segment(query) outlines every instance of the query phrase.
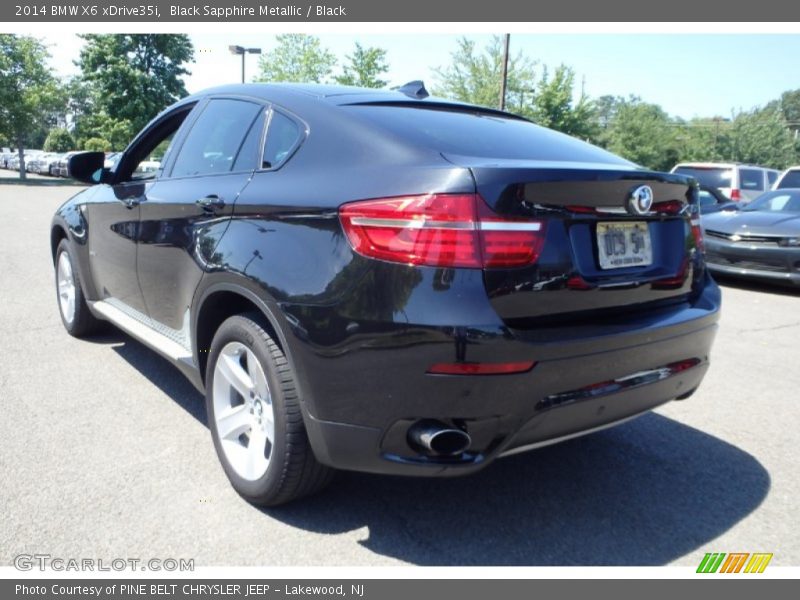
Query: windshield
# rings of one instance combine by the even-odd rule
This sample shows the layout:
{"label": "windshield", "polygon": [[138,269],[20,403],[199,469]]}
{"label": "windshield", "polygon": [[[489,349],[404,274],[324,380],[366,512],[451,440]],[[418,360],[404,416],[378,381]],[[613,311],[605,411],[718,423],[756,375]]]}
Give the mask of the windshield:
{"label": "windshield", "polygon": [[778,191],[768,192],[760,196],[742,210],[749,212],[754,211],[781,212],[800,213],[800,190],[783,191]]}
{"label": "windshield", "polygon": [[700,184],[707,187],[718,188],[731,188],[733,172],[732,169],[713,167],[706,168],[696,167],[680,166],[675,169],[676,173],[693,177]]}

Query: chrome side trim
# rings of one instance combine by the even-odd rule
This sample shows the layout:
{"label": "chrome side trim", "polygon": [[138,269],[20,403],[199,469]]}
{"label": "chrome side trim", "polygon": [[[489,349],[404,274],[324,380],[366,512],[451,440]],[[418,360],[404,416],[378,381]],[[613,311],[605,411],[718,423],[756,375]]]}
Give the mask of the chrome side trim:
{"label": "chrome side trim", "polygon": [[505,221],[450,221],[415,219],[402,219],[359,217],[351,217],[351,224],[366,227],[385,227],[415,229],[436,229],[498,231],[540,231],[542,227],[541,222]]}
{"label": "chrome side trim", "polygon": [[584,436],[620,425],[637,418],[650,411],[647,410],[640,413],[590,429],[530,444],[514,448],[504,452],[499,455],[500,458],[510,456],[555,444],[572,439]]}
{"label": "chrome side trim", "polygon": [[542,226],[541,222],[516,222],[512,221],[508,222],[486,221],[482,221],[478,223],[478,228],[483,231],[540,231]]}
{"label": "chrome side trim", "polygon": [[105,300],[90,303],[92,311],[111,322],[130,335],[173,361],[191,362],[192,358],[191,352],[175,341],[150,327],[141,321],[131,316]]}

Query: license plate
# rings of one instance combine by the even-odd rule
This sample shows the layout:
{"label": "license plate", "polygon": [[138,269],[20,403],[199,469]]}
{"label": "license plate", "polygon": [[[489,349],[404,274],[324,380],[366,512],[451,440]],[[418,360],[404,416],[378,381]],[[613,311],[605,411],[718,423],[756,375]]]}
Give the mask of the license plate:
{"label": "license plate", "polygon": [[597,240],[599,259],[601,269],[613,269],[629,267],[645,266],[652,264],[652,247],[649,229],[646,222],[604,222],[597,224]]}

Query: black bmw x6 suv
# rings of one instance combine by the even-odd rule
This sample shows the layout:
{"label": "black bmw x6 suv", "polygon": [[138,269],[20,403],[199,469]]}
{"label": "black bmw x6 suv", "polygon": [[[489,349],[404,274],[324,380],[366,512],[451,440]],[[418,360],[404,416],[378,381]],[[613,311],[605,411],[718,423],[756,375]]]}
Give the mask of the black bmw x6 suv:
{"label": "black bmw x6 suv", "polygon": [[603,150],[500,111],[430,98],[420,85],[388,91],[304,85],[252,84],[217,88],[185,98],[159,115],[135,138],[112,169],[104,168],[102,153],[80,153],[70,160],[70,174],[93,184],[58,209],[50,231],[60,315],[69,334],[88,336],[101,320],[111,322],[168,359],[205,394],[211,434],[222,466],[237,492],[253,503],[273,506],[316,491],[329,482],[334,468],[393,474],[432,476],[468,474],[500,457],[618,424],[668,401],[690,397],[706,373],[721,297],[704,266],[695,183],[683,176],[648,171]]}

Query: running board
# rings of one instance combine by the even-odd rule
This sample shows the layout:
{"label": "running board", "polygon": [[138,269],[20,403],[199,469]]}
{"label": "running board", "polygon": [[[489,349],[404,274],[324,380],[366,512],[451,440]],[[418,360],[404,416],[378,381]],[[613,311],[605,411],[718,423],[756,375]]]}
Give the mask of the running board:
{"label": "running board", "polygon": [[136,319],[104,300],[89,303],[93,311],[139,341],[173,361],[192,364],[192,357],[191,352],[178,343]]}

